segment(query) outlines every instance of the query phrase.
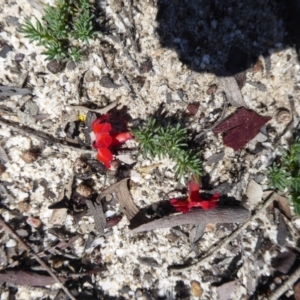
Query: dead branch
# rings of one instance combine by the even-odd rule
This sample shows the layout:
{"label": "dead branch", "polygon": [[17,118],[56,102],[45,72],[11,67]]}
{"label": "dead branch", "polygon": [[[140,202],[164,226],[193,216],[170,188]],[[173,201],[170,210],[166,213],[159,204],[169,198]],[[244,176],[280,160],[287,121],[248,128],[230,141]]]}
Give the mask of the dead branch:
{"label": "dead branch", "polygon": [[91,150],[85,149],[81,149],[79,145],[75,143],[69,142],[63,139],[56,138],[46,133],[32,128],[24,125],[24,126],[17,122],[11,121],[5,119],[0,116],[0,125],[8,126],[8,127],[22,135],[26,135],[33,136],[56,145],[59,146],[66,148],[71,148],[72,150],[79,151],[85,153],[87,153],[94,154],[95,152]]}
{"label": "dead branch", "polygon": [[205,262],[211,258],[211,256],[234,239],[244,230],[255,220],[260,217],[264,214],[265,210],[275,199],[276,193],[272,192],[267,198],[265,203],[258,209],[256,213],[247,220],[238,228],[225,238],[218,244],[217,245],[210,248],[205,256],[201,258],[197,261],[189,265],[185,265],[181,267],[170,267],[171,272],[179,272],[183,269],[191,269],[195,267],[199,267],[199,265]]}
{"label": "dead branch", "polygon": [[14,231],[2,218],[1,216],[0,219],[0,224],[6,232],[7,233],[13,236],[21,246],[29,252],[52,277],[55,281],[55,282],[59,284],[60,288],[62,288],[67,295],[73,300],[76,300],[70,292],[66,287],[52,271],[40,257],[35,253],[32,250]]}
{"label": "dead branch", "polygon": [[204,130],[199,134],[195,136],[195,140],[199,139],[203,136],[208,132],[213,130],[214,129],[223,121],[227,111],[228,105],[228,103],[227,98],[225,93],[222,93],[224,101],[223,111],[222,112],[220,116],[216,122],[209,128]]}
{"label": "dead branch", "polygon": [[275,289],[274,293],[267,299],[271,300],[275,300],[279,299],[281,295],[287,291],[289,289],[293,289],[293,286],[295,282],[299,280],[300,276],[300,266],[299,268],[295,270],[289,278],[290,279],[286,280],[276,291]]}

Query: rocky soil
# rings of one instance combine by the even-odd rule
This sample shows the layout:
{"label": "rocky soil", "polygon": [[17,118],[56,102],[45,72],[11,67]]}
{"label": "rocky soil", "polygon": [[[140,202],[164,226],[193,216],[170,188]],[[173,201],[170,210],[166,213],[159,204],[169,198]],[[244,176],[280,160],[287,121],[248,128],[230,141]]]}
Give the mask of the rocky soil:
{"label": "rocky soil", "polygon": [[[95,27],[100,28],[88,47],[84,46],[86,56],[80,64],[47,62],[42,54],[44,49],[26,39],[17,29],[26,19],[43,18],[43,2],[38,0],[3,0],[0,4],[0,209],[1,217],[34,252],[38,254],[63,282],[66,289],[77,299],[295,299],[300,299],[298,279],[300,218],[294,212],[287,194],[272,194],[266,170],[291,142],[298,127],[300,108],[300,68],[289,16],[290,10],[280,1],[272,2],[228,0],[224,1],[114,0],[98,0],[95,4]],[[219,192],[225,204],[244,206],[249,212],[249,222],[237,224],[233,216],[232,222],[212,224],[186,225],[134,234],[130,230],[128,217],[115,193],[102,199],[101,209],[88,206],[85,199],[96,199],[101,192],[124,178],[129,178],[129,192],[135,206],[149,216],[162,217],[166,214],[163,204],[173,197],[187,195],[187,183],[174,177],[173,162],[167,158],[146,159],[137,151],[138,145],[134,139],[126,142],[124,149],[118,152],[113,167],[108,171],[96,159],[96,152],[84,142],[89,134],[80,118],[96,112],[105,112],[110,109],[132,129],[151,117],[174,125],[178,123],[188,127],[194,142],[193,147],[200,150],[204,165],[203,190],[210,193]],[[0,241],[1,299],[69,299],[63,290],[9,232],[3,227]],[[236,112],[242,106],[270,119],[245,147],[237,151],[223,145],[222,134],[215,135],[211,130],[224,119]],[[106,228],[101,232],[96,216],[99,212],[106,220]]]}

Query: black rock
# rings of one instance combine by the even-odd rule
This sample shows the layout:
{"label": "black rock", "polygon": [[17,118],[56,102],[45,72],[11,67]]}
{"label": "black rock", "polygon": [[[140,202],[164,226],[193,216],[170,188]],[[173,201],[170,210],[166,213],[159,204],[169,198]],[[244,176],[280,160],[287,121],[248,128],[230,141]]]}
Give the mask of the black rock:
{"label": "black rock", "polygon": [[15,55],[15,61],[18,62],[22,62],[24,59],[25,55],[20,53],[19,53]]}
{"label": "black rock", "polygon": [[53,60],[51,61],[47,64],[47,68],[51,73],[56,74],[62,71],[64,67],[64,64],[56,60]]}
{"label": "black rock", "polygon": [[12,51],[12,48],[6,44],[0,44],[1,47],[2,45],[1,49],[0,53],[0,57],[5,58],[6,58],[8,52]]}

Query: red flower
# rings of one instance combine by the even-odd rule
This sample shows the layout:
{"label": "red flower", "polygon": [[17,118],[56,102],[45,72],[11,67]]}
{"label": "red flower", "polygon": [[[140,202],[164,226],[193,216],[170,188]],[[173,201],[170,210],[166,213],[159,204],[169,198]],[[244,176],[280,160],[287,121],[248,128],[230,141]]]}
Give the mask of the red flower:
{"label": "red flower", "polygon": [[191,180],[189,184],[189,195],[186,201],[181,201],[174,198],[170,200],[171,205],[174,206],[175,210],[179,212],[187,213],[188,212],[194,207],[200,207],[204,209],[205,210],[211,209],[217,207],[217,203],[219,199],[219,195],[220,194],[216,193],[209,199],[202,199],[199,194],[200,188],[200,186],[193,180]]}
{"label": "red flower", "polygon": [[109,147],[119,146],[123,143],[132,138],[132,135],[128,132],[118,133],[114,133],[111,124],[105,121],[109,118],[109,114],[101,116],[92,123],[92,129],[95,136],[95,140],[93,145],[98,151],[97,157],[99,161],[101,161],[107,168],[111,168],[111,163],[113,159],[113,155]]}

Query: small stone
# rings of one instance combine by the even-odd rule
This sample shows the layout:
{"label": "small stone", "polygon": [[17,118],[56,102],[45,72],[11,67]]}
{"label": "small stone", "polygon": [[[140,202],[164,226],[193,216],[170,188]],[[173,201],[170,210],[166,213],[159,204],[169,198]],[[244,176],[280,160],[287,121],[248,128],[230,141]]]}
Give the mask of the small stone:
{"label": "small stone", "polygon": [[199,282],[197,281],[191,281],[191,288],[192,294],[196,297],[201,297],[203,291]]}
{"label": "small stone", "polygon": [[25,151],[21,157],[24,162],[29,164],[34,162],[34,160],[35,162],[38,156],[36,152],[31,150],[27,150],[29,151]]}
{"label": "small stone", "polygon": [[28,236],[29,235],[27,231],[24,229],[17,229],[16,232],[20,237],[24,237],[23,238]]}
{"label": "small stone", "polygon": [[276,119],[279,124],[288,124],[292,119],[292,117],[290,113],[287,109],[283,108],[281,110],[280,108],[277,114]]}
{"label": "small stone", "polygon": [[26,201],[22,201],[18,203],[18,207],[20,212],[23,213],[23,212],[27,212],[29,211],[31,207],[29,203]]}
{"label": "small stone", "polygon": [[14,239],[11,239],[7,241],[6,246],[8,248],[14,247],[18,244],[17,243]]}
{"label": "small stone", "polygon": [[60,62],[56,60],[54,60],[50,61],[47,65],[47,68],[51,73],[56,74],[62,71],[63,69],[63,64]]}
{"label": "small stone", "polygon": [[12,48],[6,44],[2,44],[2,45],[0,44],[1,49],[0,53],[0,57],[5,58],[6,58],[7,54],[11,51],[12,51]]}
{"label": "small stone", "polygon": [[85,198],[89,198],[91,196],[92,192],[92,188],[89,187],[83,184],[80,184],[78,187],[77,185],[76,192],[82,196],[87,197]]}
{"label": "small stone", "polygon": [[29,217],[28,219],[27,217],[26,223],[30,225],[31,227],[36,228],[40,227],[41,225],[42,224],[40,219],[34,218]]}
{"label": "small stone", "polygon": [[213,85],[210,85],[206,92],[207,95],[211,95],[215,94],[218,88],[219,87],[215,84],[211,84]]}
{"label": "small stone", "polygon": [[216,29],[216,28],[218,24],[219,23],[215,20],[214,20],[212,21],[211,22],[211,26],[214,28],[212,29]]}
{"label": "small stone", "polygon": [[152,66],[152,61],[149,59],[141,63],[140,67],[141,71],[142,74],[147,73],[152,69],[153,65]]}
{"label": "small stone", "polygon": [[22,62],[24,59],[25,55],[20,53],[19,53],[15,55],[15,61],[18,62]]}
{"label": "small stone", "polygon": [[78,158],[77,158],[74,164],[74,172],[78,174],[84,174],[88,172],[91,168],[86,159],[80,157]]}
{"label": "small stone", "polygon": [[51,264],[52,268],[57,269],[63,266],[63,264],[65,260],[63,257],[55,257],[51,262]]}
{"label": "small stone", "polygon": [[202,57],[202,62],[206,64],[209,64],[210,62],[210,55],[206,54]]}
{"label": "small stone", "polygon": [[67,69],[71,71],[75,69],[76,67],[76,63],[72,61],[73,62],[68,62],[67,67]]}

